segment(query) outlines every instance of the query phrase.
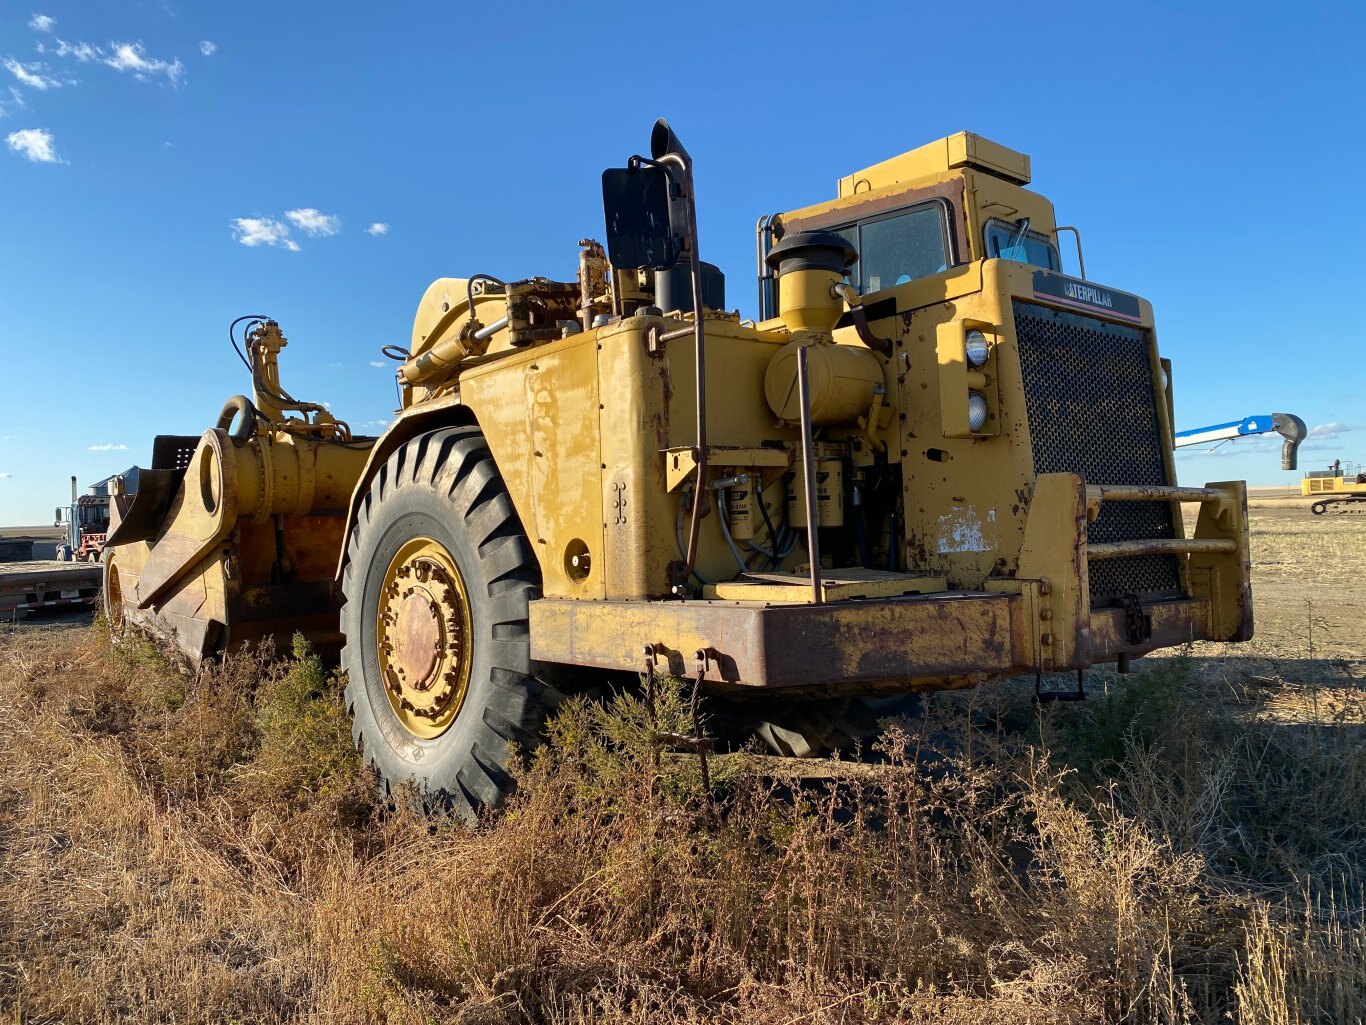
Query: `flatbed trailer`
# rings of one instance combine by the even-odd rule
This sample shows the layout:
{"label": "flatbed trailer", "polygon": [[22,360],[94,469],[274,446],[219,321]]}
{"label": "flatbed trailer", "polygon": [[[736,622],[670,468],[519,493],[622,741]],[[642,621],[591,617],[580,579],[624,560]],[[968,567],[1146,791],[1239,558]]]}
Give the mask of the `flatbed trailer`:
{"label": "flatbed trailer", "polygon": [[99,564],[42,560],[0,564],[0,621],[12,621],[24,618],[31,610],[74,605],[96,606],[100,599],[103,567]]}

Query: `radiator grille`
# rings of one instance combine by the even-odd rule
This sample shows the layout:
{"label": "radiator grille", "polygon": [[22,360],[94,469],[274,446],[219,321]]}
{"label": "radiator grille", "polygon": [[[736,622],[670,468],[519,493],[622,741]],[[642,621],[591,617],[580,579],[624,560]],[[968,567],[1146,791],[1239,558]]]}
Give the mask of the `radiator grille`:
{"label": "radiator grille", "polygon": [[[1143,330],[1017,301],[1014,314],[1036,473],[1075,472],[1091,484],[1170,485],[1165,468],[1146,334]],[[1177,556],[1157,555],[1094,561],[1089,567],[1091,605],[1103,608],[1119,595],[1133,594],[1146,598],[1178,597],[1181,589]],[[1098,542],[1175,537],[1175,529],[1169,502],[1109,502],[1088,529],[1088,540]]]}

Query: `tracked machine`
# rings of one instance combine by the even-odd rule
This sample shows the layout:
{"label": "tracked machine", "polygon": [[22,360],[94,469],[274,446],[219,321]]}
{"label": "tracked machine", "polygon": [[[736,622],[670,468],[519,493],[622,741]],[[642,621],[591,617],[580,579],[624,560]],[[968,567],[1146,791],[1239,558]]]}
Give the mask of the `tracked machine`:
{"label": "tracked machine", "polygon": [[1307,472],[1301,483],[1302,496],[1315,498],[1310,507],[1313,515],[1323,515],[1328,512],[1339,513],[1366,513],[1366,466],[1348,463],[1344,465],[1340,460],[1336,460],[1328,469]]}
{"label": "tracked machine", "polygon": [[[561,687],[613,673],[677,676],[764,719],[796,704],[954,688],[1017,675],[1042,680],[1195,640],[1243,641],[1253,633],[1244,483],[1175,486],[1170,365],[1159,356],[1149,302],[1061,270],[1052,204],[1029,189],[1029,158],[967,132],[842,178],[836,198],[758,222],[759,318],[726,312],[722,275],[699,257],[691,157],[662,120],[645,156],[603,174],[607,245],[581,241],[575,281],[439,278],[421,299],[408,347],[393,347],[402,408],[380,439],[356,438],[320,406],[293,401],[278,384],[279,326],[262,317],[247,326],[254,397],[237,396],[201,438],[160,438],[134,505],[113,530],[105,562],[110,620],[162,632],[192,660],[296,629],[341,657],[358,744],[389,786],[407,782],[467,813],[507,793],[510,745],[533,744]],[[1193,538],[1183,530],[1181,502],[1199,503]]]}

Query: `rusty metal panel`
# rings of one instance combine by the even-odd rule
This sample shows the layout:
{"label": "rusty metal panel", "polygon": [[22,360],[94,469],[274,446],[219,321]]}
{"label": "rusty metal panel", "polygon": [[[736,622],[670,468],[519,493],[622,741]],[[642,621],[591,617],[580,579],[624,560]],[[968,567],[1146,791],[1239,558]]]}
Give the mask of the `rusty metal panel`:
{"label": "rusty metal panel", "polygon": [[1155,650],[1211,638],[1208,603],[1202,600],[1180,600],[1144,605],[1143,610],[1151,625],[1151,635],[1141,643],[1132,643],[1126,638],[1125,612],[1119,609],[1092,610],[1089,621],[1090,655],[1083,665],[1114,661],[1121,654],[1139,656]]}
{"label": "rusty metal panel", "polygon": [[1012,610],[1019,597],[1002,595],[956,594],[823,605],[767,605],[757,602],[583,602],[541,598],[530,605],[531,656],[537,660],[630,671],[641,670],[647,644],[667,660],[669,673],[693,675],[699,650],[707,652],[707,680],[737,687],[809,687],[1008,675],[1022,670],[1012,639]]}

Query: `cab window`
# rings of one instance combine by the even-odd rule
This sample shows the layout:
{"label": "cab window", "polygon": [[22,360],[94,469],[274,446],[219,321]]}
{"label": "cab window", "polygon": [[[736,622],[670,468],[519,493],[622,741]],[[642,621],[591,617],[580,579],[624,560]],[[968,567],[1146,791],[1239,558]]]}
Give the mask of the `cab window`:
{"label": "cab window", "polygon": [[1029,230],[1026,222],[1023,226],[998,219],[991,219],[986,223],[985,234],[986,258],[1002,258],[1030,264],[1052,270],[1061,270],[1058,252],[1055,246],[1047,236]]}
{"label": "cab window", "polygon": [[947,206],[941,201],[931,201],[873,220],[828,228],[849,240],[859,253],[858,263],[850,270],[849,280],[863,293],[875,292],[946,270],[951,263],[947,222]]}

